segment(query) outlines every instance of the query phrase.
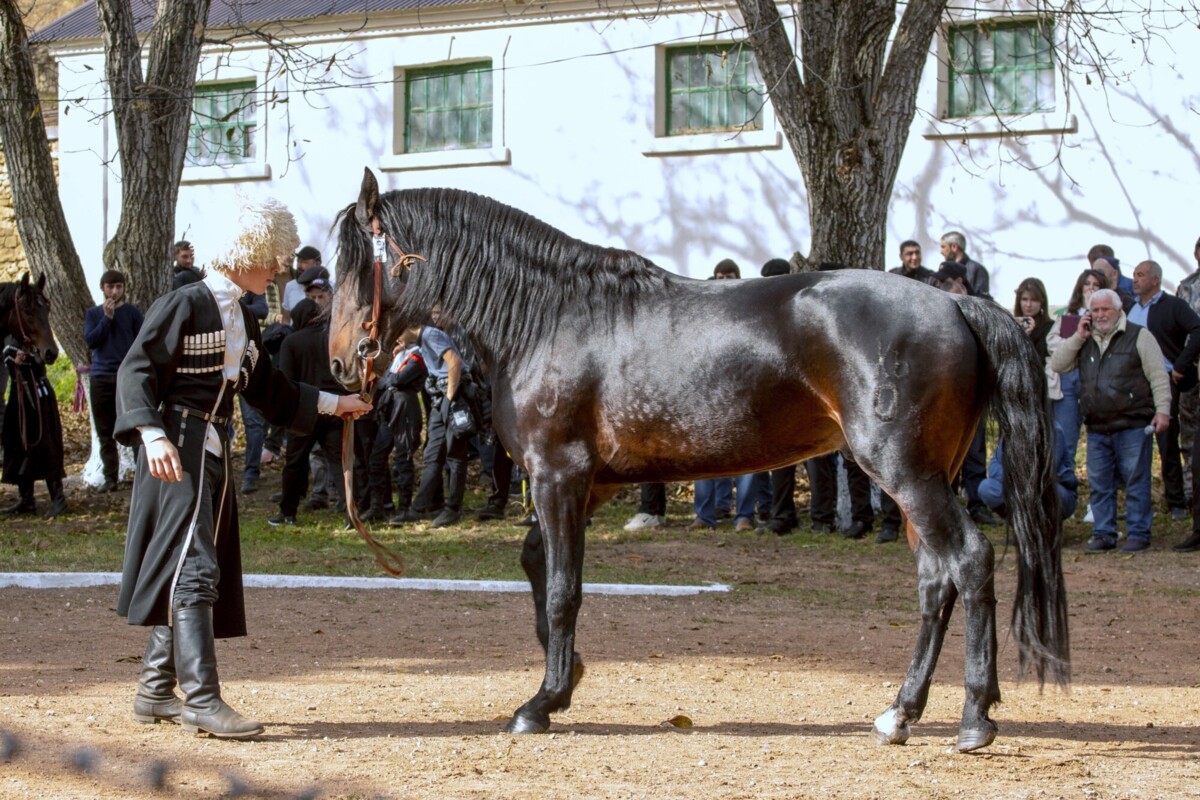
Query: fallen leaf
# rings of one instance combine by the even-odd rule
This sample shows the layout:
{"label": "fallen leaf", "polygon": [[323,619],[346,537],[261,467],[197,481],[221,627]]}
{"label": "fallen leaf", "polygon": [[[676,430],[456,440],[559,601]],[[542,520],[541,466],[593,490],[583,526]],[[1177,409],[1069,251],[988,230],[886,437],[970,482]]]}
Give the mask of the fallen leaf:
{"label": "fallen leaf", "polygon": [[693,727],[693,722],[687,715],[677,715],[662,723],[659,727],[671,727],[679,729],[689,729]]}

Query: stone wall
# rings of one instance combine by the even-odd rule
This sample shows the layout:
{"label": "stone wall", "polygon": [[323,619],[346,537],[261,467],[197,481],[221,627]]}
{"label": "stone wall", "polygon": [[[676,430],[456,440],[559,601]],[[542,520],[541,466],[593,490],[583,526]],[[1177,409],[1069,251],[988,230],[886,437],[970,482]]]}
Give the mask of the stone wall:
{"label": "stone wall", "polygon": [[[10,281],[17,280],[23,272],[28,271],[29,266],[25,251],[18,233],[8,167],[4,152],[0,148],[0,281]],[[57,150],[57,142],[51,142],[52,153]],[[57,178],[58,162],[55,158],[55,172]]]}
{"label": "stone wall", "polygon": [[17,231],[11,184],[8,174],[7,161],[2,150],[0,152],[0,280],[7,281],[15,280],[22,272],[28,269],[26,255]]}

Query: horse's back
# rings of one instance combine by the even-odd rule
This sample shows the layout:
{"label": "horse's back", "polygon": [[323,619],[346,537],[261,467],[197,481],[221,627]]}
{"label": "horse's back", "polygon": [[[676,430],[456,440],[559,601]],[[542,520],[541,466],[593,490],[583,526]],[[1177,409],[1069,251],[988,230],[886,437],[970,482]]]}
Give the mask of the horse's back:
{"label": "horse's back", "polygon": [[857,271],[793,275],[738,282],[685,282],[663,296],[647,299],[628,326],[620,326],[589,351],[575,379],[589,388],[588,397],[598,398],[593,420],[603,477],[625,481],[725,475],[785,465],[850,444],[855,451],[888,436],[901,441],[918,441],[923,429],[945,416],[977,418],[980,353],[951,296],[910,280],[875,272]]}

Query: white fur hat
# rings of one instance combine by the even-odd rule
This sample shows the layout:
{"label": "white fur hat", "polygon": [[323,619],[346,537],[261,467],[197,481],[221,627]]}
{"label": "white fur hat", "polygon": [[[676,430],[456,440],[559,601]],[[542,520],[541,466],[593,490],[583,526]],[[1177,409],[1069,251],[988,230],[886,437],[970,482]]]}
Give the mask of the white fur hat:
{"label": "white fur hat", "polygon": [[273,198],[266,198],[260,202],[243,199],[238,219],[240,229],[232,228],[230,237],[222,237],[221,244],[213,248],[214,255],[208,263],[207,267],[224,272],[241,272],[266,264],[274,264],[279,257],[289,257],[301,243],[294,216],[283,203]]}

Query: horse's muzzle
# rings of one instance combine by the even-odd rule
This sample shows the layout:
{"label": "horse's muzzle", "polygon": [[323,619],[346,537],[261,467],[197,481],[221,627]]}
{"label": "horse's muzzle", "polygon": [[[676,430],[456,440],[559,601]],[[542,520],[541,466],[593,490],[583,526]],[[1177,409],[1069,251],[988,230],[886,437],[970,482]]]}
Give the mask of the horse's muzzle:
{"label": "horse's muzzle", "polygon": [[357,391],[360,387],[360,377],[357,370],[352,366],[348,366],[339,358],[332,358],[330,365],[330,369],[333,376],[343,387],[349,391]]}

